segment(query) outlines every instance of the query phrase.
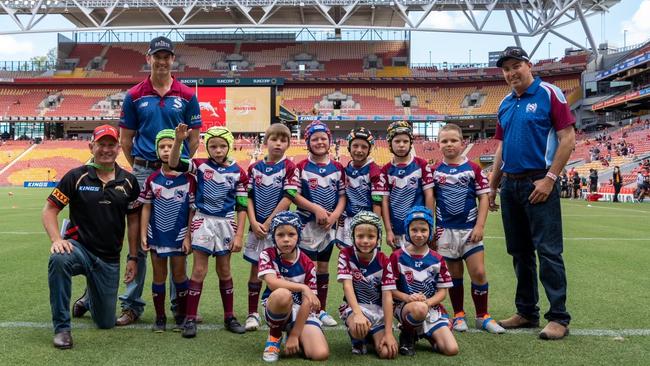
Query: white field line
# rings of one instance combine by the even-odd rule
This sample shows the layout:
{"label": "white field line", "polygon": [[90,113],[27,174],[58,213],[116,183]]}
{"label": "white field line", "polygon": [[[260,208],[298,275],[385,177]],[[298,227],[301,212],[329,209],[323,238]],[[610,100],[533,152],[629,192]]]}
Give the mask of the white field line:
{"label": "white field line", "polygon": [[[610,241],[614,240],[619,241],[634,241],[632,242],[641,241],[650,241],[650,236],[644,238],[626,238],[598,237],[565,237],[564,240],[573,241]],[[41,234],[45,235],[44,231],[0,231],[0,235],[32,235]],[[484,239],[499,239],[503,240],[506,238],[503,236],[485,236]]]}
{"label": "white field line", "polygon": [[[570,334],[578,336],[612,337],[625,336],[650,336],[650,329],[582,329],[570,328]],[[53,324],[46,322],[0,322],[0,329],[51,329]],[[225,328],[222,324],[202,324],[198,325],[198,330],[208,331],[221,330]],[[134,329],[149,330],[152,324],[145,324],[141,323],[127,326],[113,328],[118,330],[123,329]],[[515,330],[508,330],[505,334],[536,334],[540,329],[517,329]],[[93,324],[83,323],[73,325],[73,329],[94,329],[96,328]],[[343,325],[332,327],[323,327],[323,330],[328,332],[333,331],[345,331],[347,330]],[[470,329],[468,333],[481,333],[482,331],[475,329]],[[268,330],[267,326],[263,326],[259,329],[262,331]]]}
{"label": "white field line", "polygon": [[650,213],[650,211],[644,210],[635,209],[618,207],[607,207],[598,205],[584,204],[571,204],[567,203],[566,205],[568,206],[593,209],[591,208],[600,209],[612,210],[623,211],[631,212],[644,213]]}

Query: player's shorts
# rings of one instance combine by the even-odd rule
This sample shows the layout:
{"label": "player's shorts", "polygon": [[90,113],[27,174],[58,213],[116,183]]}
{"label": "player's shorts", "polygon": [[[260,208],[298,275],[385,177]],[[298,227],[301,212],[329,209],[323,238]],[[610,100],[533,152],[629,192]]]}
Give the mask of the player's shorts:
{"label": "player's shorts", "polygon": [[[422,338],[431,338],[435,331],[443,327],[450,327],[450,322],[448,317],[440,306],[429,307],[429,311],[425,319],[422,324],[416,328],[416,333]],[[400,323],[403,323],[407,321],[402,314],[405,304],[406,303],[400,303],[394,307],[394,314]]]}
{"label": "player's shorts", "polygon": [[[360,307],[364,316],[368,319],[371,324],[370,328],[369,335],[373,335],[378,332],[384,330],[385,326],[384,321],[384,312],[382,307],[378,305],[374,304],[359,304]],[[352,314],[353,310],[347,303],[343,303],[339,308],[339,314],[341,319],[346,324],[348,317]]]}
{"label": "player's shorts", "polygon": [[234,224],[234,219],[230,218],[218,217],[204,214],[200,212],[196,212],[191,223],[192,250],[197,250],[212,256],[219,256],[228,255],[235,235]]}
{"label": "player's shorts", "polygon": [[300,249],[304,251],[312,261],[319,261],[328,262],[330,259],[336,235],[336,230],[332,228],[326,230],[322,228],[314,221],[310,221],[304,225],[299,245]]}
{"label": "player's shorts", "polygon": [[351,229],[350,225],[352,221],[352,217],[346,217],[339,220],[339,224],[336,233],[336,244],[339,249],[342,249],[346,247],[350,247],[354,244],[351,235]]}
{"label": "player's shorts", "polygon": [[160,257],[184,256],[186,255],[183,251],[182,247],[179,248],[175,247],[159,246],[153,245],[149,245],[150,250],[154,252]]}
{"label": "player's shorts", "polygon": [[262,251],[266,249],[274,246],[272,240],[269,235],[263,239],[258,239],[255,234],[251,231],[249,231],[247,240],[246,244],[244,248],[244,259],[251,263],[256,265],[258,264],[259,256]]}
{"label": "player's shorts", "polygon": [[[282,331],[290,332],[295,322],[301,305],[293,303],[291,313],[289,316]],[[306,320],[305,325],[310,325],[315,326],[321,329],[322,323],[315,313],[311,312]],[[283,318],[275,318],[275,315],[269,312],[266,307],[266,301],[263,301],[262,304],[265,310],[265,318],[268,324],[269,320],[276,321],[281,321]]]}
{"label": "player's shorts", "polygon": [[484,246],[482,241],[475,243],[469,241],[472,229],[457,229],[437,228],[435,234],[437,245],[437,252],[441,254],[447,261],[454,261],[465,260],[473,254],[484,250]]}

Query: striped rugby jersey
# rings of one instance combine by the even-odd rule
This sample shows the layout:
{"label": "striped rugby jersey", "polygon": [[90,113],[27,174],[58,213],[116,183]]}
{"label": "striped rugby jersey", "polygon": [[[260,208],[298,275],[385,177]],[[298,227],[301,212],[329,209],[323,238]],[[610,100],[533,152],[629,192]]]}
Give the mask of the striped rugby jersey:
{"label": "striped rugby jersey", "polygon": [[478,165],[465,159],[462,164],[447,164],[443,162],[438,165],[433,172],[435,185],[434,191],[436,206],[436,226],[441,228],[460,229],[472,229],[476,222],[478,213],[477,196],[484,194],[488,194],[490,190],[488,180]]}
{"label": "striped rugby jersey", "polygon": [[297,190],[299,181],[295,164],[284,156],[281,160],[275,163],[270,163],[265,160],[261,160],[250,166],[248,170],[248,195],[253,201],[256,220],[260,223],[264,223],[268,218],[289,190]]}
{"label": "striped rugby jersey", "polygon": [[345,280],[352,280],[353,288],[358,304],[369,304],[382,305],[382,291],[388,291],[396,289],[395,280],[390,262],[387,256],[382,252],[377,252],[370,262],[364,264],[357,256],[354,247],[346,247],[340,251],[338,263],[338,270],[337,279],[340,283]]}
{"label": "striped rugby jersey", "polygon": [[[261,252],[258,265],[258,278],[263,280],[265,275],[270,274],[275,274],[277,278],[296,283],[305,284],[310,288],[315,295],[317,294],[316,275],[316,269],[314,264],[308,256],[296,246],[297,256],[295,262],[289,262],[284,260],[278,255],[275,247],[268,248]],[[293,302],[298,305],[302,304],[302,292],[292,292]],[[263,303],[269,297],[272,291],[267,286],[262,296]]]}
{"label": "striped rugby jersey", "polygon": [[214,216],[228,218],[234,218],[236,209],[238,210],[243,209],[237,203],[236,197],[247,197],[247,193],[246,189],[248,182],[246,172],[235,162],[230,162],[225,165],[216,163],[213,159],[199,158],[190,159],[189,171],[196,175],[197,185],[196,198],[195,202],[198,211],[204,214]]}
{"label": "striped rugby jersey", "polygon": [[384,187],[381,183],[381,168],[370,158],[362,167],[358,168],[354,167],[351,160],[348,164],[345,170],[346,180],[346,186],[345,190],[347,199],[346,208],[344,212],[346,217],[352,217],[362,210],[372,211],[372,207],[373,203],[372,198],[373,195],[385,195]]}
{"label": "striped rugby jersey", "polygon": [[193,176],[187,172],[176,176],[172,175],[166,175],[159,169],[148,177],[138,200],[143,203],[151,204],[151,214],[147,231],[148,243],[162,247],[180,248],[187,233],[188,227],[189,213],[195,202],[196,182]]}
{"label": "striped rugby jersey", "polygon": [[[300,184],[298,186],[298,193],[302,195],[305,199],[317,204],[326,210],[332,212],[336,207],[339,201],[339,197],[345,195],[345,170],[341,164],[331,160],[326,164],[317,164],[308,158],[298,163],[297,167]],[[301,217],[303,224],[314,220],[315,215],[307,210],[299,208],[296,213]]]}
{"label": "striped rugby jersey", "polygon": [[430,250],[424,255],[412,255],[403,249],[399,249],[391,254],[390,261],[395,278],[397,290],[409,295],[417,293],[422,293],[428,299],[435,295],[438,288],[449,288],[453,286],[451,276],[448,271],[446,264],[442,256],[437,252]]}
{"label": "striped rugby jersey", "polygon": [[415,206],[425,206],[424,194],[424,190],[433,188],[434,184],[432,172],[426,161],[418,157],[413,157],[408,163],[396,165],[391,162],[387,163],[381,170],[382,176],[381,180],[382,188],[388,194],[389,198],[390,219],[394,235],[405,235],[403,222],[406,217],[409,210]]}

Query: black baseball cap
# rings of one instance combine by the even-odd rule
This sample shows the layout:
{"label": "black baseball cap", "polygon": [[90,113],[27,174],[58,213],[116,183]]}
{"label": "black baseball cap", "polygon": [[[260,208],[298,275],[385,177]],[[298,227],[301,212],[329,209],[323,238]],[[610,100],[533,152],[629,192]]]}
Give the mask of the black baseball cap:
{"label": "black baseball cap", "polygon": [[151,55],[159,51],[167,51],[175,55],[173,44],[171,40],[165,37],[161,36],[155,38],[150,41],[149,49],[147,54]]}
{"label": "black baseball cap", "polygon": [[501,55],[496,64],[497,67],[501,67],[503,63],[508,59],[514,59],[522,61],[530,62],[529,56],[528,56],[527,52],[520,47],[514,46],[509,46],[503,51],[502,51]]}

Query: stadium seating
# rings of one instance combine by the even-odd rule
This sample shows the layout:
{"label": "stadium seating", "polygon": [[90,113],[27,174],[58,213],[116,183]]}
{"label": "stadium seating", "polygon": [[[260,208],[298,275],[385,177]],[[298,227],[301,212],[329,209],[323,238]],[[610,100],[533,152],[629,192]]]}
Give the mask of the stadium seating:
{"label": "stadium seating", "polygon": [[0,144],[0,169],[2,169],[14,160],[32,145],[29,141],[6,141]]}

